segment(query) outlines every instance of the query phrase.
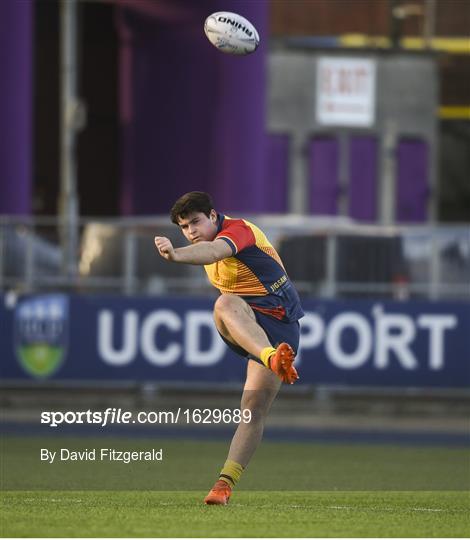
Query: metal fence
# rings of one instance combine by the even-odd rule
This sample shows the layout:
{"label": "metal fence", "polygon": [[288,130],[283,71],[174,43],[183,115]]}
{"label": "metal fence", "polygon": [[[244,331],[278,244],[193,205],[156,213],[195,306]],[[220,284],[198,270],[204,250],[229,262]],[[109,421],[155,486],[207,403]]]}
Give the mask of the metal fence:
{"label": "metal fence", "polygon": [[[247,217],[262,229],[280,253],[289,275],[303,295],[321,297],[390,298],[404,300],[409,298],[463,300],[470,300],[470,224],[446,226],[404,226],[388,227],[358,224],[345,218],[262,215]],[[203,269],[197,266],[172,264],[159,257],[154,248],[154,235],[168,236],[176,246],[184,246],[184,239],[178,229],[165,217],[102,219],[82,218],[79,223],[77,235],[71,234],[70,225],[61,223],[55,218],[26,218],[0,216],[0,291],[13,291],[26,293],[56,290],[81,293],[104,292],[126,294],[160,295],[165,294],[204,295],[216,293],[206,279]],[[69,240],[77,237],[71,265]]]}

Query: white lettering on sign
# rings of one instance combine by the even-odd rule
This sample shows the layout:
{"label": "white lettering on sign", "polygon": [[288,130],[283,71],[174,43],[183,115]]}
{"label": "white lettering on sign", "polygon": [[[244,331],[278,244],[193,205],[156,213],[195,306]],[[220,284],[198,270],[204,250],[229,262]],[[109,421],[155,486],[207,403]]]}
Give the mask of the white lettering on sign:
{"label": "white lettering on sign", "polygon": [[[381,306],[377,306],[372,310],[373,319],[372,323],[364,315],[354,312],[339,313],[326,323],[320,315],[309,311],[300,322],[301,326],[300,353],[304,358],[306,352],[324,345],[327,360],[340,369],[356,369],[371,361],[375,369],[384,370],[390,367],[392,361],[396,361],[405,370],[415,370],[424,364],[429,370],[435,371],[445,368],[445,339],[448,331],[456,328],[458,323],[457,316],[450,314],[420,314],[415,321],[410,315],[400,313],[386,313]],[[412,348],[419,334],[426,331],[428,356],[418,360]],[[354,351],[345,351],[343,343],[344,335],[347,331],[353,333],[356,344]]]}
{"label": "white lettering on sign", "polygon": [[[213,319],[212,313],[208,311],[189,311],[186,316],[186,323],[187,329],[185,333],[185,359],[188,364],[194,366],[209,366],[217,363],[222,359],[226,351],[226,345],[218,334]],[[211,335],[211,347],[203,352],[201,345],[202,331],[204,327],[210,331]]]}
{"label": "white lettering on sign", "polygon": [[122,336],[120,348],[115,348],[113,338],[115,333],[114,328],[114,315],[112,311],[108,310],[101,310],[98,315],[98,349],[99,355],[103,360],[106,363],[116,366],[126,365],[134,359],[137,349],[138,323],[138,313],[130,309],[124,313],[122,331],[116,332],[118,336]]}
{"label": "white lettering on sign", "polygon": [[301,330],[301,335],[298,353],[295,363],[296,367],[300,365],[302,358],[302,353],[303,349],[312,349],[318,347],[322,342],[324,337],[325,327],[324,321],[318,314],[311,312],[305,312],[304,317],[300,320]]}
{"label": "white lettering on sign", "polygon": [[418,326],[429,330],[429,352],[430,350],[429,366],[431,370],[441,370],[444,366],[444,331],[455,328],[457,325],[457,317],[453,315],[423,315],[418,318]]}
{"label": "white lettering on sign", "polygon": [[[406,371],[413,371],[421,367],[434,371],[442,370],[445,366],[446,337],[458,326],[458,318],[452,314],[440,314],[422,313],[415,317],[404,313],[388,313],[378,304],[372,309],[371,318],[361,313],[348,311],[337,314],[327,321],[320,313],[307,312],[301,320],[301,340],[296,365],[300,364],[307,354],[315,360],[315,350],[322,351],[329,363],[342,370],[354,370],[368,364],[381,371],[388,369],[394,364]],[[121,315],[105,309],[98,312],[97,350],[100,358],[107,364],[117,367],[129,365],[140,355],[150,364],[160,367],[167,367],[181,361],[190,366],[197,367],[213,366],[222,361],[227,351],[227,347],[218,335],[211,310],[190,310],[182,314],[170,309],[160,309],[141,316],[134,310],[126,310]],[[427,342],[427,348],[421,347],[421,356],[417,357],[415,345],[418,338]],[[427,349],[427,356],[422,352]]]}
{"label": "white lettering on sign", "polygon": [[157,346],[157,331],[160,326],[164,327],[173,332],[180,331],[183,325],[180,317],[174,312],[170,310],[160,310],[152,313],[145,318],[142,323],[141,336],[141,348],[143,356],[152,364],[156,366],[163,367],[168,366],[176,362],[182,351],[182,346],[178,343],[167,344],[165,349]]}
{"label": "white lettering on sign", "polygon": [[[328,328],[326,339],[326,351],[329,358],[333,364],[342,369],[354,369],[359,367],[366,362],[371,352],[372,346],[372,333],[367,320],[362,316],[356,313],[346,312],[335,317],[331,322]],[[353,331],[357,337],[357,346],[355,351],[347,353],[341,348],[341,338],[344,331]]]}
{"label": "white lettering on sign", "polygon": [[[137,312],[131,310],[125,311],[122,317],[114,314],[108,310],[103,310],[98,313],[98,335],[97,344],[99,356],[105,363],[115,366],[122,366],[130,364],[140,352],[149,363],[159,367],[171,366],[184,356],[186,364],[193,366],[209,366],[221,361],[227,350],[216,329],[211,311],[188,311],[183,318],[175,311],[166,309],[152,312],[141,319],[140,324]],[[159,345],[158,332],[161,329],[175,334],[173,338],[167,339],[165,346]],[[210,340],[210,348],[203,349],[202,337],[204,331],[209,332]],[[115,319],[121,319],[122,325],[116,323]]]}
{"label": "white lettering on sign", "polygon": [[374,361],[374,365],[379,369],[386,369],[389,365],[391,350],[395,353],[396,357],[404,369],[411,370],[418,368],[418,363],[410,347],[416,335],[416,330],[412,318],[407,315],[399,314],[386,314],[381,307],[376,307],[373,313],[375,318],[376,334],[376,344]]}

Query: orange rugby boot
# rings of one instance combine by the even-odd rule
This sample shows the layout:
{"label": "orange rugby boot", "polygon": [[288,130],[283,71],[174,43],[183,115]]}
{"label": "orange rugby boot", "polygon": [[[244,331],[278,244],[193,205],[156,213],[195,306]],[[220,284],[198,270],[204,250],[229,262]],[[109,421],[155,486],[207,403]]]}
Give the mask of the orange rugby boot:
{"label": "orange rugby boot", "polygon": [[229,501],[231,494],[232,490],[228,483],[222,480],[218,480],[205,498],[203,503],[210,505],[227,505]]}
{"label": "orange rugby boot", "polygon": [[294,352],[290,345],[286,343],[281,343],[277,348],[275,353],[270,357],[270,369],[285,383],[294,384],[299,377],[297,371],[293,365],[295,358]]}

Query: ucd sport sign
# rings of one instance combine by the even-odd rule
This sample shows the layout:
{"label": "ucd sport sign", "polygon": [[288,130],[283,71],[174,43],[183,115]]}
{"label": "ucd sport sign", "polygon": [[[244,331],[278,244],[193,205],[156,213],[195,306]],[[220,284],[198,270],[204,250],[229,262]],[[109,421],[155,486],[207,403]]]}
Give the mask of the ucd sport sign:
{"label": "ucd sport sign", "polygon": [[[9,379],[103,380],[180,381],[240,381],[244,380],[245,362],[230,351],[218,336],[212,321],[212,299],[136,298],[47,295],[20,299],[15,304],[0,297],[2,376]],[[301,345],[297,362],[301,377],[299,383],[398,386],[470,387],[470,305],[461,303],[338,301],[310,301],[302,302],[306,315],[301,322]]]}

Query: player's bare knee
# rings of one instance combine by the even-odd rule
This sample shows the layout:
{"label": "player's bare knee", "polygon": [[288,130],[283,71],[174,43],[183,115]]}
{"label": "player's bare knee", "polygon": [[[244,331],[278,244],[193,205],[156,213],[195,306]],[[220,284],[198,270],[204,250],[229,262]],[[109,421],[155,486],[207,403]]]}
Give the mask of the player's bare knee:
{"label": "player's bare knee", "polygon": [[234,295],[230,294],[221,294],[217,299],[214,306],[214,313],[218,315],[222,315],[229,310],[233,310],[234,307],[237,303],[238,298]]}
{"label": "player's bare knee", "polygon": [[226,294],[224,293],[219,296],[214,305],[214,317],[217,322],[217,319],[224,320],[228,316],[230,316],[237,312],[240,313],[244,312],[254,319],[255,318],[252,310],[248,304],[242,299],[238,296],[233,294]]}

